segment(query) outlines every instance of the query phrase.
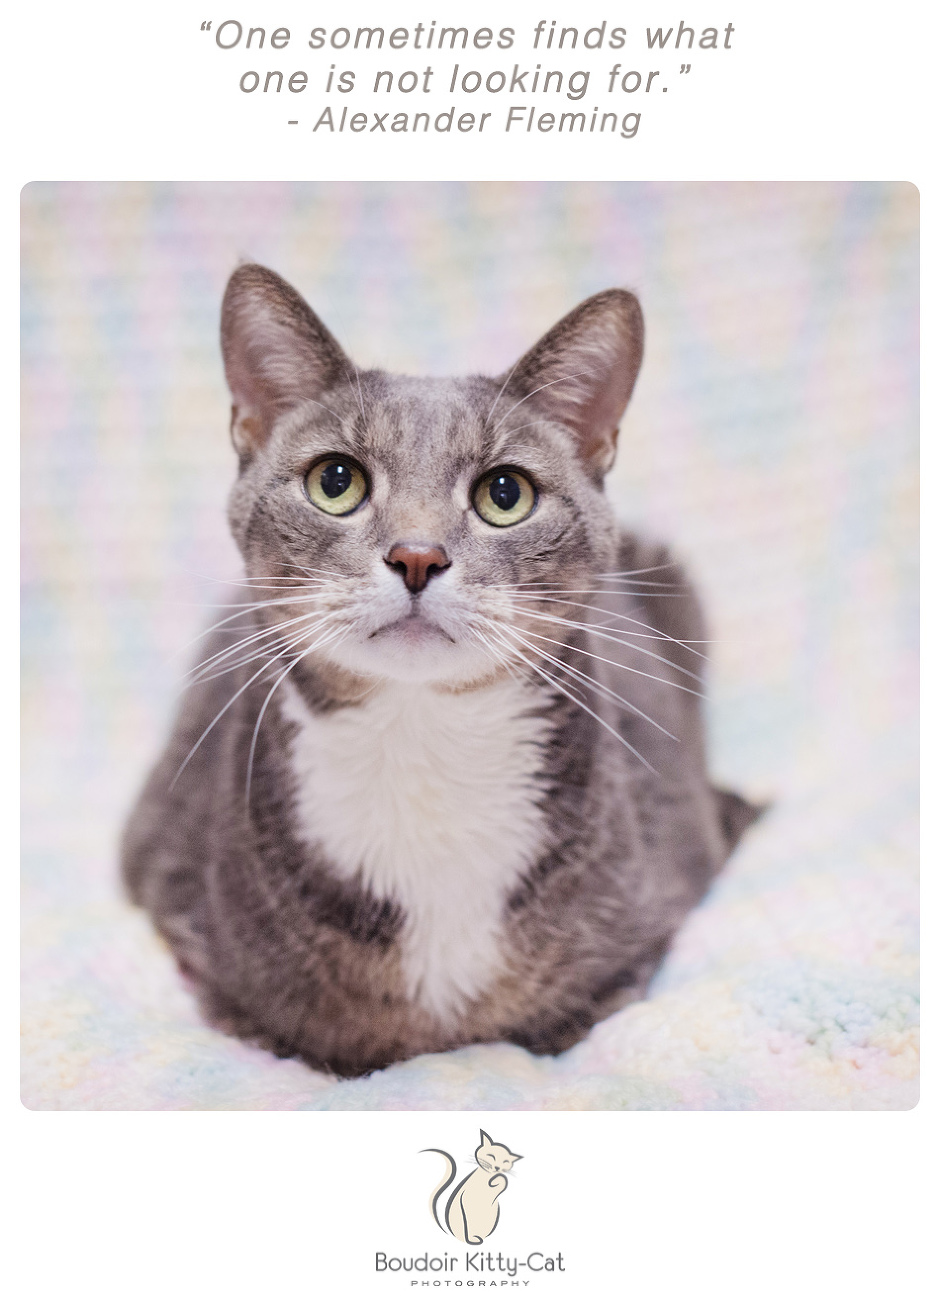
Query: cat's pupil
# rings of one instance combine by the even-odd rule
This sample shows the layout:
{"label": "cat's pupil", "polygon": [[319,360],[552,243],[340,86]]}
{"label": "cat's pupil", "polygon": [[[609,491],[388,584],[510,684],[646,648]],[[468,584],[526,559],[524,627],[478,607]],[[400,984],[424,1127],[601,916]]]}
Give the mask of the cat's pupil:
{"label": "cat's pupil", "polygon": [[338,498],[348,490],[352,481],[352,472],[350,468],[338,463],[329,465],[321,472],[320,483],[322,490],[330,498]]}
{"label": "cat's pupil", "polygon": [[502,511],[509,511],[516,505],[520,497],[520,486],[514,477],[505,474],[494,478],[490,484],[489,493],[491,499],[498,509]]}

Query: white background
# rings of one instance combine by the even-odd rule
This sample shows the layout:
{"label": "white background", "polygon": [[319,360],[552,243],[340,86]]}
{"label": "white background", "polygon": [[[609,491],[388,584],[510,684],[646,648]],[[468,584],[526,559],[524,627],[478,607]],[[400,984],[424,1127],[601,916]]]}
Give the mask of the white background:
{"label": "white background", "polygon": [[[904,179],[919,185],[923,204],[926,358],[935,358],[936,97],[930,97],[935,28],[927,5],[798,0],[787,5],[728,0],[609,5],[337,3],[311,5],[245,0],[226,8],[175,0],[156,6],[57,2],[27,6],[4,24],[5,164],[1,214],[5,395],[15,394],[18,199],[21,185],[36,179],[670,178]],[[29,1113],[19,1105],[13,1059],[4,1082],[4,1113],[19,1171],[7,1181],[16,1219],[16,1303],[313,1301],[337,1292],[375,1301],[440,1295],[373,1272],[373,1254],[440,1254],[456,1247],[433,1228],[424,1206],[440,1158],[415,1156],[422,1147],[441,1147],[468,1161],[481,1126],[526,1157],[504,1200],[504,1220],[487,1250],[563,1250],[568,1271],[515,1292],[574,1301],[663,1303],[920,1302],[927,1298],[925,1201],[936,1103],[928,1060],[922,1105],[908,1114],[457,1113],[131,1114]],[[636,139],[537,137],[326,137],[284,125],[292,113],[236,92],[235,75],[248,67],[321,68],[301,37],[313,26],[444,22],[517,28],[517,49],[478,56],[473,66],[496,67],[533,59],[521,38],[542,16],[586,27],[606,19],[638,32],[647,25],[736,26],[731,52],[692,53],[693,71],[650,104]],[[231,17],[296,33],[288,53],[265,65],[218,49],[198,25]],[[14,1023],[15,902],[6,910],[7,1012]],[[594,55],[590,66],[657,67],[635,44],[636,60]],[[935,430],[936,403],[925,377],[925,430]],[[6,557],[15,556],[12,507],[4,517]],[[681,60],[673,54],[657,61],[666,71]],[[395,67],[420,66],[399,54]],[[927,549],[936,542],[927,514]]]}

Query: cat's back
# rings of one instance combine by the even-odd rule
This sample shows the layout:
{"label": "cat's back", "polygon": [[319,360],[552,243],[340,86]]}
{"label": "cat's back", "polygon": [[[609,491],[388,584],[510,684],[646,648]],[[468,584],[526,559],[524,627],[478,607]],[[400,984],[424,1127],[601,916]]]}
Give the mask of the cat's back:
{"label": "cat's back", "polygon": [[617,566],[611,574],[598,578],[596,592],[586,601],[585,624],[593,628],[592,651],[608,674],[605,683],[649,715],[663,729],[651,736],[651,749],[662,761],[660,744],[666,729],[682,735],[683,754],[705,771],[701,705],[707,688],[708,646],[705,623],[698,597],[688,574],[665,545],[622,529],[619,536]]}
{"label": "cat's back", "polygon": [[[560,807],[563,818],[556,818],[555,845],[573,847],[575,875],[590,866],[585,903],[621,897],[625,921],[630,919],[639,939],[665,938],[704,892],[728,855],[729,842],[722,827],[721,802],[707,775],[702,705],[707,690],[705,627],[698,601],[687,574],[665,546],[622,529],[619,536],[615,567],[596,576],[591,589],[562,598],[571,605],[558,621],[555,638],[569,643],[576,693],[587,702],[590,718],[581,718],[581,745],[567,758],[570,776],[583,761],[589,763],[586,786]],[[546,887],[543,910],[550,921],[564,912],[563,895]],[[635,973],[649,973],[646,961]],[[568,784],[559,792],[567,798]]]}
{"label": "cat's back", "polygon": [[[225,822],[230,805],[225,778],[233,737],[241,728],[238,714],[224,710],[243,689],[251,672],[233,665],[227,654],[238,637],[224,625],[209,632],[199,647],[192,679],[178,707],[166,747],[148,777],[126,825],[121,844],[121,874],[131,899],[154,913],[174,946],[183,939],[190,969],[199,970],[201,902],[204,891],[204,869],[213,856],[218,822]],[[221,610],[243,603],[243,594],[234,587],[223,592]]]}
{"label": "cat's back", "polygon": [[666,546],[621,529],[616,571],[598,581],[600,592],[587,601],[600,609],[587,618],[596,628],[590,637],[595,673],[621,700],[616,716],[625,739],[636,751],[630,784],[631,795],[650,844],[667,852],[667,859],[699,897],[762,808],[712,784],[708,776],[703,706],[708,692],[709,635],[696,590],[686,570]]}

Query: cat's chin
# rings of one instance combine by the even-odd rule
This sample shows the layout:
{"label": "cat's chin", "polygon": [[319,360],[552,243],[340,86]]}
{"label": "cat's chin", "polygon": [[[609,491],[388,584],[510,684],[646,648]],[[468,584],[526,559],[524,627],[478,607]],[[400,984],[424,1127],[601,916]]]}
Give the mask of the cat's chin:
{"label": "cat's chin", "polygon": [[379,629],[366,638],[345,640],[330,650],[329,657],[345,669],[358,675],[413,684],[439,684],[446,687],[461,688],[489,682],[501,673],[501,667],[482,648],[451,636],[435,623],[419,617],[407,617]]}

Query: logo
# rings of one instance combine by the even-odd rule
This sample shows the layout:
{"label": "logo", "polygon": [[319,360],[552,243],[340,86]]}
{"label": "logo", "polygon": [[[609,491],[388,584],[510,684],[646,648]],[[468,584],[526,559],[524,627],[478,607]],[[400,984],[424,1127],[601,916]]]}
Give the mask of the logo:
{"label": "logo", "polygon": [[[542,1280],[542,1273],[565,1273],[568,1269],[561,1251],[547,1253],[541,1250],[519,1252],[481,1250],[480,1245],[494,1233],[500,1218],[500,1204],[510,1186],[509,1174],[523,1157],[493,1139],[481,1128],[479,1145],[474,1152],[475,1166],[461,1178],[454,1158],[442,1148],[425,1148],[422,1153],[435,1153],[444,1159],[446,1167],[443,1179],[431,1193],[429,1205],[434,1224],[443,1232],[468,1246],[462,1254],[439,1251],[391,1255],[383,1250],[376,1251],[374,1269],[377,1274],[428,1276],[409,1278],[409,1287],[422,1289],[527,1287]],[[535,1280],[525,1274],[537,1275]]]}
{"label": "logo", "polygon": [[442,1149],[430,1148],[422,1151],[437,1153],[446,1159],[447,1167],[443,1180],[431,1195],[430,1208],[432,1216],[441,1230],[470,1245],[479,1245],[492,1234],[500,1218],[500,1200],[509,1186],[508,1174],[516,1162],[523,1159],[503,1144],[493,1141],[481,1128],[480,1143],[475,1152],[476,1167],[454,1187],[441,1211],[442,1196],[454,1181],[457,1174],[457,1166],[452,1156]]}

